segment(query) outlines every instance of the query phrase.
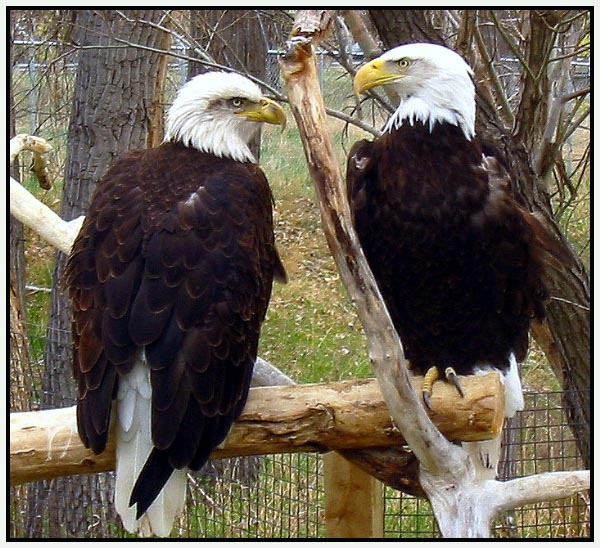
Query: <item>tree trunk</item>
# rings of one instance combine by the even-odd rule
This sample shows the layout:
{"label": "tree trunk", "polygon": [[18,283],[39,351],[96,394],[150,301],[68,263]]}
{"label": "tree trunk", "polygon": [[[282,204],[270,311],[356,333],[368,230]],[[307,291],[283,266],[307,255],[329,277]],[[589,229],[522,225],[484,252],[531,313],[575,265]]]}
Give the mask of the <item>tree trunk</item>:
{"label": "tree trunk", "polygon": [[[115,11],[76,10],[73,39],[78,46],[91,47],[80,52],[72,114],[67,143],[68,153],[61,218],[71,219],[84,213],[96,183],[120,154],[130,149],[145,147],[150,125],[160,54],[131,47],[113,47],[120,45],[114,38],[156,49],[162,46],[163,32],[136,20],[159,20],[159,10],[125,10],[122,16]],[[49,530],[43,533],[50,536],[87,536],[91,530],[98,536],[98,514],[102,526],[111,526],[114,521],[112,506],[107,499],[112,491],[108,476],[103,474],[46,482],[33,491],[31,499],[29,537],[41,536],[45,521]],[[59,286],[67,258],[59,253],[53,280],[53,289],[45,361],[41,408],[63,407],[77,402],[72,373],[70,302]],[[110,534],[107,529],[99,535]]]}
{"label": "tree trunk", "polygon": [[430,42],[444,45],[444,40],[436,29],[433,28],[427,16],[427,10],[385,9],[380,10],[369,10],[369,14],[386,50],[401,44],[413,42]]}
{"label": "tree trunk", "polygon": [[[590,393],[590,301],[589,280],[582,263],[561,234],[552,213],[547,185],[543,173],[534,172],[536,145],[546,125],[547,105],[549,85],[546,66],[555,37],[553,26],[557,24],[564,12],[556,10],[539,11],[526,9],[525,15],[528,19],[527,32],[522,48],[530,70],[523,70],[521,99],[516,114],[516,126],[513,134],[505,128],[497,108],[490,103],[489,96],[478,91],[477,133],[499,151],[507,163],[517,189],[531,210],[542,215],[557,237],[563,242],[566,253],[571,256],[572,265],[563,270],[551,269],[547,275],[552,298],[547,307],[547,321],[544,326],[534,325],[532,331],[543,350],[553,370],[563,385],[565,403],[585,466],[590,467],[590,422],[591,418]],[[386,49],[401,43],[424,41],[444,44],[443,38],[432,26],[425,10],[370,10],[370,14]],[[532,74],[540,76],[534,83]]]}
{"label": "tree trunk", "polygon": [[[28,409],[30,398],[30,389],[31,375],[27,374],[29,370],[29,359],[25,304],[25,268],[24,245],[24,229],[22,223],[10,216],[10,264],[9,269],[10,279],[10,411],[23,411]],[[16,133],[15,126],[14,97],[12,90],[13,48],[14,16],[11,11],[10,27],[11,37],[9,44],[9,81],[11,85],[9,119],[9,130],[12,138]],[[19,170],[18,161],[16,160],[10,167],[10,176],[19,181]]]}

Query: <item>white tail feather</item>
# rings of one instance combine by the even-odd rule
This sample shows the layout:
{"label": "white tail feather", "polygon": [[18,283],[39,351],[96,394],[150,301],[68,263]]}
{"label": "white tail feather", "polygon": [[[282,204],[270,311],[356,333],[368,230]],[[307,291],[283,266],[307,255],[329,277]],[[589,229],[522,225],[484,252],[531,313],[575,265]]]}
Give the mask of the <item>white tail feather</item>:
{"label": "white tail feather", "polygon": [[516,412],[524,409],[524,402],[523,391],[515,355],[511,353],[510,358],[510,367],[507,373],[504,377],[505,397],[505,417],[510,418],[514,417]]}
{"label": "white tail feather", "polygon": [[[476,477],[480,480],[496,479],[497,469],[501,454],[501,446],[502,430],[497,437],[488,440],[477,442],[462,442],[462,446],[468,453],[475,467]],[[524,409],[524,401],[521,381],[519,375],[516,357],[511,353],[509,357],[510,365],[508,372],[502,376],[505,393],[505,418],[513,418],[517,411]],[[491,367],[482,367],[474,374],[484,374],[497,369]]]}
{"label": "white tail feather", "polygon": [[140,358],[130,373],[119,378],[119,385],[117,397],[117,432],[115,506],[127,531],[142,536],[154,535],[164,537],[170,534],[175,519],[184,508],[186,489],[186,470],[175,470],[156,499],[140,519],[136,519],[136,505],[129,507],[129,502],[134,485],[153,447],[151,437],[151,398],[152,394],[149,369],[145,362],[145,357],[143,351]]}

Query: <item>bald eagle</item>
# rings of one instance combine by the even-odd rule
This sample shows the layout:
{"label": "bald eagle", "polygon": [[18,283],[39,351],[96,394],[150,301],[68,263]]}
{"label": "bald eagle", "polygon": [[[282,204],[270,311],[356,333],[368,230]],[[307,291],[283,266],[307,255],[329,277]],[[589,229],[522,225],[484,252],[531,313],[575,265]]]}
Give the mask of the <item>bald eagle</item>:
{"label": "bald eagle", "polygon": [[[458,375],[472,375],[494,370],[503,374],[506,397],[506,417],[511,417],[524,406],[518,367],[527,353],[530,320],[543,318],[548,291],[542,277],[547,263],[564,259],[564,252],[544,225],[519,202],[511,190],[509,175],[497,158],[485,153],[475,133],[475,93],[471,69],[458,54],[440,45],[419,43],[398,46],[360,68],[353,81],[357,94],[378,86],[388,86],[399,96],[399,104],[384,127],[383,135],[373,141],[361,140],[352,147],[347,164],[347,192],[358,236],[401,341],[412,371],[425,376],[423,399],[429,407],[433,381],[445,376],[463,394]],[[463,444],[473,459],[479,478],[494,478],[500,450],[500,435],[492,441]]]}
{"label": "bald eagle", "polygon": [[257,351],[260,328],[266,312],[274,277],[285,281],[285,273],[275,247],[272,216],[272,195],[265,175],[256,163],[247,143],[262,123],[285,124],[285,113],[278,104],[262,96],[258,87],[247,78],[234,73],[212,72],[194,77],[180,89],[167,115],[165,143],[155,148],[132,152],[117,161],[99,182],[69,258],[65,280],[73,306],[74,374],[78,386],[77,423],[82,442],[97,454],[104,451],[113,414],[116,429],[116,508],[127,531],[167,537],[185,501],[186,469],[199,470],[206,462],[212,450],[223,441],[245,405]]}

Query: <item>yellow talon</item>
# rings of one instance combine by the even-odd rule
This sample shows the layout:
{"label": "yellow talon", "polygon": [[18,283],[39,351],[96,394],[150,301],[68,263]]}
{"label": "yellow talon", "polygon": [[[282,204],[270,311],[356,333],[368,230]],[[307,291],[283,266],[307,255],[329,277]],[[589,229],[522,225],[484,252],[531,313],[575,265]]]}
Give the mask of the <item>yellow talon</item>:
{"label": "yellow talon", "polygon": [[425,374],[421,390],[423,398],[425,404],[428,409],[432,410],[430,401],[432,390],[433,384],[440,378],[439,370],[434,366],[429,369]]}
{"label": "yellow talon", "polygon": [[[431,403],[431,397],[433,385],[436,381],[440,379],[440,373],[437,367],[434,366],[427,370],[423,382],[421,392],[422,390],[423,399],[426,406],[429,410],[432,410]],[[455,370],[451,367],[447,367],[444,371],[444,375],[447,381],[451,382],[454,385],[461,397],[465,398],[464,393]]]}

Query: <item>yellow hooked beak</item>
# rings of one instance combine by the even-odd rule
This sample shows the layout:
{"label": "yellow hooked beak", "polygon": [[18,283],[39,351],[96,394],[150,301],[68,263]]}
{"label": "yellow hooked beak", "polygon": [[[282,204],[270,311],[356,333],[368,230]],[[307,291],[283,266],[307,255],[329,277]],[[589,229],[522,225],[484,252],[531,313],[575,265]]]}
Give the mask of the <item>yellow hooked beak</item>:
{"label": "yellow hooked beak", "polygon": [[250,103],[235,113],[243,116],[252,121],[268,123],[278,125],[285,127],[286,123],[286,117],[284,109],[277,103],[267,98],[263,98],[257,103]]}
{"label": "yellow hooked beak", "polygon": [[384,61],[379,58],[364,65],[356,72],[354,80],[354,90],[357,95],[365,91],[375,87],[391,83],[404,77],[404,74],[397,72],[397,67],[394,62]]}

